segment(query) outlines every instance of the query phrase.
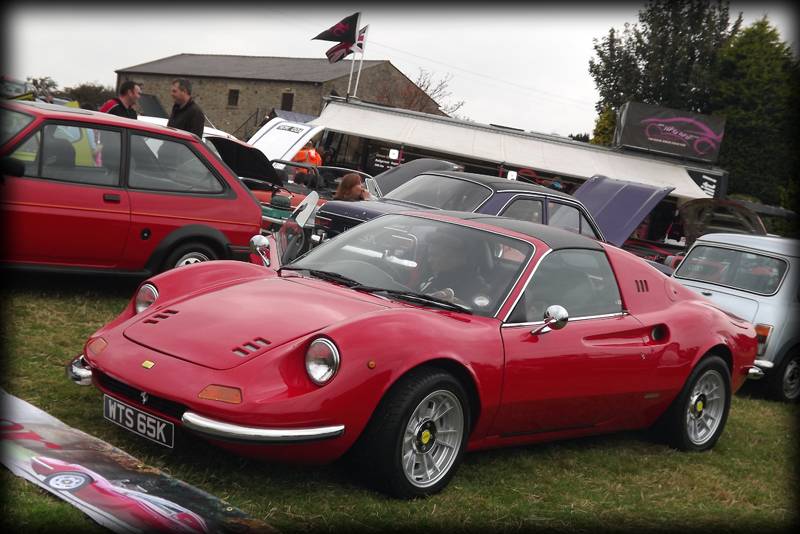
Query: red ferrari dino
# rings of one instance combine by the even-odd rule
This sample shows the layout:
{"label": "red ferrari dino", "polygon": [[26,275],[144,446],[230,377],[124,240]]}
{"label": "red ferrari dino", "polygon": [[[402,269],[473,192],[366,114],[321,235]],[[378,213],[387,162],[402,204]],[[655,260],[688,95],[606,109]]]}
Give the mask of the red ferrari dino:
{"label": "red ferrari dino", "polygon": [[384,491],[404,499],[434,493],[446,486],[466,451],[662,425],[674,448],[696,452],[712,448],[723,432],[732,395],[752,372],[757,343],[753,325],[717,309],[713,304],[621,249],[557,228],[481,214],[436,211],[385,215],[360,225],[315,248],[291,263],[277,267],[283,244],[255,235],[252,247],[270,266],[220,261],[180,267],[146,280],[119,317],[93,334],[66,370],[75,383],[93,384],[103,392],[103,414],[110,421],[159,444],[172,447],[178,428],[241,454],[288,461],[329,462],[348,453],[369,469],[368,476]]}

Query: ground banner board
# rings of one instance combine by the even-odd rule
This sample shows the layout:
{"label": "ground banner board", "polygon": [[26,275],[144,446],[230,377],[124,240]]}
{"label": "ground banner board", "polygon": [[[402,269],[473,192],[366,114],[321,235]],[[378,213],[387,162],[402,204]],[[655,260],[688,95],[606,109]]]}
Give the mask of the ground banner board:
{"label": "ground banner board", "polygon": [[144,465],[137,459],[101,440],[71,427],[32,405],[0,389],[0,405],[2,412],[0,419],[0,461],[14,474],[33,483],[77,507],[102,526],[118,533],[165,531],[202,533],[207,532],[232,533],[260,532],[273,533],[278,532],[268,525],[251,517],[214,496]]}

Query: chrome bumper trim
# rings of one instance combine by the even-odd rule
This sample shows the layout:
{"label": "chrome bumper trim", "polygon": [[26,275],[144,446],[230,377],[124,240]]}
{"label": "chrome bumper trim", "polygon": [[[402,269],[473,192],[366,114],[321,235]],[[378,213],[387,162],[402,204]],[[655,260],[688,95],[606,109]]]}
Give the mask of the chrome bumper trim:
{"label": "chrome bumper trim", "polygon": [[218,421],[204,417],[192,412],[186,411],[181,418],[182,422],[187,429],[212,437],[230,440],[263,443],[291,443],[327,439],[337,437],[344,433],[345,425],[338,425],[323,427],[288,429],[263,428],[242,426]]}
{"label": "chrome bumper trim", "polygon": [[86,361],[83,354],[81,354],[70,362],[66,367],[66,373],[68,378],[78,385],[83,386],[87,386],[91,385],[92,379],[92,372],[91,368]]}
{"label": "chrome bumper trim", "polygon": [[774,363],[770,361],[766,360],[755,360],[753,366],[748,369],[748,373],[747,378],[757,380],[763,378],[765,375],[765,371],[772,369],[774,367]]}

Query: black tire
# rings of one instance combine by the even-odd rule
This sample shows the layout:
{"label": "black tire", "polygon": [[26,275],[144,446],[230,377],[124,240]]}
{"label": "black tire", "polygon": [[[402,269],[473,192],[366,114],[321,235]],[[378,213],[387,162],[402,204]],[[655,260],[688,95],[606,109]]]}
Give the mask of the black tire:
{"label": "black tire", "polygon": [[[369,485],[394,497],[409,499],[431,495],[441,491],[450,481],[463,457],[470,428],[470,408],[467,395],[461,383],[450,374],[435,368],[420,368],[411,371],[394,385],[380,402],[364,432],[354,446],[349,456],[351,465],[356,468]],[[443,467],[433,480],[414,482],[407,476],[402,462],[405,430],[411,421],[412,416],[432,395],[434,399],[444,399],[460,405],[461,435],[456,431],[449,431],[450,439],[457,440],[458,445],[445,447],[446,439],[435,434],[442,429],[435,423],[423,420],[417,426],[415,438],[406,441],[406,447],[422,448],[416,454],[410,453],[414,457],[428,456],[433,461],[442,460]],[[451,420],[458,420],[458,409],[452,408]],[[413,475],[414,467],[420,465],[412,459],[410,463]]]}
{"label": "black tire", "polygon": [[44,482],[51,488],[56,490],[74,492],[85,486],[91,482],[92,478],[87,474],[75,471],[70,471],[68,472],[56,473],[45,478]]}
{"label": "black tire", "polygon": [[784,402],[797,402],[800,397],[800,351],[796,348],[786,354],[779,365],[770,374],[767,384],[767,391],[769,396],[774,399]]}
{"label": "black tire", "polygon": [[162,265],[161,272],[177,267],[189,264],[218,259],[217,253],[210,247],[202,243],[195,241],[191,241],[180,244],[171,251]]}
{"label": "black tire", "polygon": [[[692,371],[680,393],[663,417],[662,431],[671,446],[680,450],[697,452],[711,449],[716,443],[723,432],[730,408],[731,396],[731,386],[730,371],[722,357],[710,355],[703,358]],[[702,393],[698,396],[695,390],[701,381],[716,383],[721,391],[718,399],[711,393]],[[713,415],[717,425],[712,430],[707,427],[703,430],[703,422]],[[691,429],[695,429],[697,433],[693,434]]]}

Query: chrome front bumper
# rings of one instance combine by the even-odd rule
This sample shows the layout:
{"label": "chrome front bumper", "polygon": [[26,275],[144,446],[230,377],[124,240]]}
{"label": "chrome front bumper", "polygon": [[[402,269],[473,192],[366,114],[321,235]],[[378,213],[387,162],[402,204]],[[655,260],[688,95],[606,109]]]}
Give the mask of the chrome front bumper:
{"label": "chrome front bumper", "polygon": [[765,376],[765,372],[773,368],[774,366],[773,362],[766,360],[754,360],[754,366],[749,368],[748,373],[748,378],[756,380],[763,378]]}
{"label": "chrome front bumper", "polygon": [[70,362],[66,367],[66,373],[69,379],[73,381],[76,384],[82,386],[87,386],[91,385],[92,379],[92,370],[88,363],[85,359],[83,353]]}
{"label": "chrome front bumper", "polygon": [[181,419],[184,426],[188,429],[212,438],[245,442],[264,443],[291,443],[335,438],[343,434],[345,429],[344,425],[338,425],[322,427],[287,429],[275,429],[241,426],[210,419],[187,410],[183,415]]}

